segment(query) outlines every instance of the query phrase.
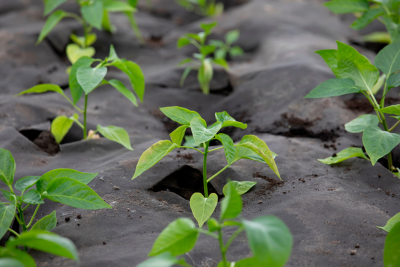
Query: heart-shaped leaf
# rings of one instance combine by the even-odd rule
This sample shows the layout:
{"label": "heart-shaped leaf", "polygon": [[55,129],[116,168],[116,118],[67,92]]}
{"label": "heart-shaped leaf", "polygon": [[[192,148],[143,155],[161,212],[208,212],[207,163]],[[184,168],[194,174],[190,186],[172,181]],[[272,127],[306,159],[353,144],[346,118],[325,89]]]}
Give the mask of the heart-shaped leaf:
{"label": "heart-shaped leaf", "polygon": [[208,198],[206,198],[200,193],[195,193],[191,196],[190,201],[190,207],[194,216],[198,222],[200,229],[203,225],[205,221],[206,222],[210,217],[214,211],[217,205],[218,201],[218,196],[214,193],[210,194]]}
{"label": "heart-shaped leaf", "polygon": [[79,45],[75,44],[69,44],[68,46],[67,44],[66,53],[68,58],[71,63],[72,64],[73,64],[82,57],[85,56],[89,57],[89,58],[93,57],[95,53],[95,49],[93,47],[81,48]]}
{"label": "heart-shaped leaf", "polygon": [[106,138],[110,140],[118,143],[122,145],[126,148],[130,150],[134,150],[133,149],[130,142],[129,136],[125,129],[121,128],[122,127],[112,126],[113,125],[102,127],[104,126],[98,125],[97,126],[97,130]]}
{"label": "heart-shaped leaf", "polygon": [[77,69],[77,80],[80,85],[87,96],[92,90],[93,90],[101,83],[105,76],[107,72],[107,67],[93,68],[87,66],[83,66]]}
{"label": "heart-shaped leaf", "polygon": [[222,127],[222,123],[221,122],[217,122],[212,125],[208,128],[205,120],[200,117],[196,117],[192,119],[190,123],[190,127],[192,131],[193,137],[196,143],[196,145],[206,142],[213,138],[221,128]]}
{"label": "heart-shaped leaf", "polygon": [[101,1],[96,1],[92,4],[82,6],[81,11],[83,18],[91,25],[99,30],[101,30],[103,17],[103,2]]}
{"label": "heart-shaped leaf", "polygon": [[93,60],[94,59],[84,56],[77,61],[73,65],[70,72],[69,77],[69,85],[74,104],[76,104],[82,96],[83,92],[82,86],[79,83],[77,77],[77,70],[83,66],[88,67],[92,64]]}

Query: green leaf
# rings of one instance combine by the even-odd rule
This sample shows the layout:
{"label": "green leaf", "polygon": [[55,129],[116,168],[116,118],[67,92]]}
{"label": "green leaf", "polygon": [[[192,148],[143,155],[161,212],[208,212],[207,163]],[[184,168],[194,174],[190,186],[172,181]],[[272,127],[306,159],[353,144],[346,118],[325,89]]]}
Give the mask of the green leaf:
{"label": "green leaf", "polygon": [[10,151],[6,150],[7,149],[0,148],[0,180],[4,182],[7,186],[12,186],[14,179],[15,172],[16,166],[15,161]]}
{"label": "green leaf", "polygon": [[230,49],[229,50],[230,57],[233,57],[231,58],[242,55],[244,54],[244,52],[242,48],[238,46],[235,46]]}
{"label": "green leaf", "polygon": [[269,216],[261,216],[251,221],[243,220],[243,223],[251,251],[258,262],[264,263],[264,266],[284,266],[290,256],[293,244],[293,239],[290,231],[283,221],[276,217],[271,215]]}
{"label": "green leaf", "polygon": [[222,122],[217,122],[212,125],[208,128],[205,120],[200,117],[196,117],[191,120],[190,125],[194,139],[197,145],[205,142],[208,141],[213,138],[216,133],[220,130],[222,126]]}
{"label": "green leaf", "polygon": [[[51,132],[55,138],[56,141],[59,145],[72,126],[74,122],[74,120],[70,118],[63,115],[56,117],[53,121],[51,125]],[[72,117],[73,118],[78,119],[79,115],[75,113]]]}
{"label": "green leaf", "polygon": [[177,43],[177,47],[180,48],[190,44],[190,40],[186,37],[182,37],[178,39]]}
{"label": "green leaf", "polygon": [[220,47],[218,48],[223,47],[225,46],[225,43],[223,41],[219,40],[210,40],[209,43],[209,45],[215,46],[216,47]]}
{"label": "green leaf", "polygon": [[352,23],[351,26],[354,30],[360,30],[364,28],[369,24],[375,19],[381,15],[384,14],[384,10],[383,10],[380,8],[373,8],[375,9],[370,9],[366,11],[363,15]]}
{"label": "green leaf", "polygon": [[111,22],[109,17],[109,13],[104,8],[103,13],[102,28],[106,31],[111,33],[115,33],[116,32],[116,28],[115,27]]}
{"label": "green leaf", "polygon": [[209,24],[203,23],[200,24],[201,27],[204,31],[206,35],[209,35],[212,30],[216,25],[217,27],[217,22],[213,22],[211,23],[207,23]]}
{"label": "green leaf", "polygon": [[111,126],[106,126],[104,127],[100,125],[97,125],[97,130],[106,138],[110,140],[118,143],[122,145],[126,148],[130,150],[134,150],[132,149],[130,141],[129,136],[126,130],[120,127],[109,125]]}
{"label": "green leaf", "polygon": [[189,74],[192,69],[191,67],[186,67],[183,73],[181,78],[179,86],[180,85],[182,87],[186,78]]}
{"label": "green leaf", "polygon": [[81,7],[81,12],[84,19],[87,22],[92,26],[98,29],[99,30],[101,30],[102,26],[103,14],[103,3],[100,1],[96,1],[91,5],[86,5]]}
{"label": "green leaf", "polygon": [[37,41],[37,44],[39,44],[51,31],[62,19],[68,15],[67,13],[61,10],[58,10],[49,16],[44,25]]}
{"label": "green leaf", "polygon": [[16,201],[15,198],[11,205],[5,205],[0,202],[0,238],[2,238],[8,230],[12,223],[15,215],[16,205],[15,206]]}
{"label": "green leaf", "polygon": [[210,218],[207,222],[208,231],[213,232],[218,230],[219,226],[219,225],[218,221],[214,218]]}
{"label": "green leaf", "polygon": [[49,232],[43,231],[31,231],[27,232],[24,232],[18,237],[14,239],[7,242],[7,247],[25,246],[41,251],[46,252],[51,254],[68,258],[73,259],[79,261],[78,254],[75,245],[68,239]]}
{"label": "green leaf", "polygon": [[77,78],[78,82],[81,86],[86,95],[87,95],[99,85],[102,81],[107,73],[107,67],[94,68],[86,66],[83,66],[77,69]]}
{"label": "green leaf", "polygon": [[389,33],[387,32],[372,32],[372,33],[362,36],[362,40],[365,42],[372,42],[388,44],[391,43],[391,38]]}
{"label": "green leaf", "polygon": [[398,213],[388,220],[388,221],[384,227],[381,227],[377,226],[377,228],[381,229],[387,232],[390,232],[393,227],[398,223],[400,222],[400,212]]}
{"label": "green leaf", "polygon": [[199,147],[197,146],[196,146],[193,136],[189,135],[185,135],[185,141],[183,145],[185,146],[194,147]]}
{"label": "green leaf", "polygon": [[363,12],[368,10],[369,6],[368,1],[364,0],[334,0],[324,3],[324,5],[330,10],[336,14],[340,14],[358,12]]}
{"label": "green leaf", "polygon": [[187,128],[189,128],[189,126],[185,125],[181,125],[183,126],[180,126],[172,132],[170,133],[171,141],[179,146],[181,145],[183,139]]}
{"label": "green leaf", "polygon": [[387,83],[388,89],[394,88],[395,87],[399,87],[400,85],[400,73],[397,73],[393,74],[388,78]]}
{"label": "green leaf", "polygon": [[11,267],[26,267],[26,265],[19,260],[12,258],[5,257],[7,258],[0,258],[0,266]]}
{"label": "green leaf", "polygon": [[42,194],[42,196],[56,202],[59,202],[76,208],[85,209],[95,209],[112,208],[93,190],[90,187],[83,183],[74,179],[68,178],[56,178],[49,183],[47,187],[47,191]]}
{"label": "green leaf", "polygon": [[337,153],[335,157],[333,156],[329,157],[325,159],[319,159],[317,160],[325,164],[330,165],[338,163],[348,159],[356,157],[363,158],[367,160],[369,160],[369,158],[365,156],[365,155],[361,148],[349,147]]}
{"label": "green leaf", "polygon": [[240,196],[232,183],[228,183],[225,189],[225,198],[221,201],[221,205],[220,220],[231,219],[235,218],[241,213],[243,204]]}
{"label": "green leaf", "polygon": [[400,266],[400,222],[398,222],[391,230],[388,234],[385,241],[384,252],[383,258],[385,267],[393,267]]}
{"label": "green leaf", "polygon": [[168,225],[161,233],[156,240],[150,253],[149,252],[149,256],[153,256],[158,255],[164,252],[170,252],[174,256],[180,255],[185,253],[191,250],[194,246],[197,240],[199,233],[196,228],[194,222],[187,218],[179,218]]}
{"label": "green leaf", "polygon": [[180,66],[184,65],[193,61],[191,58],[187,58],[183,60],[179,63],[178,62],[178,66]]}
{"label": "green leaf", "polygon": [[83,48],[76,44],[68,44],[66,49],[66,53],[68,58],[71,63],[72,64],[73,64],[78,61],[81,57],[86,56],[90,58],[95,55],[95,49],[92,47]]}
{"label": "green leaf", "polygon": [[303,98],[322,98],[326,97],[339,96],[352,93],[359,93],[360,89],[356,87],[354,81],[350,79],[343,79],[338,78],[334,79],[330,79],[322,83],[315,88],[308,94]]}
{"label": "green leaf", "polygon": [[[278,169],[274,160],[274,156],[272,152],[268,147],[266,143],[256,136],[252,135],[245,135],[242,139],[238,145],[247,148],[251,150],[255,153],[263,158],[264,160],[279,178],[281,179],[280,176]],[[237,157],[241,155],[237,155],[235,158],[235,161],[239,159],[240,158]]]}
{"label": "green leaf", "polygon": [[36,185],[37,189],[41,194],[45,191],[46,191],[48,185],[53,179],[66,177],[69,178],[74,179],[81,182],[85,184],[87,184],[95,178],[98,174],[99,173],[85,173],[81,172],[71,169],[63,168],[58,169],[52,170],[42,175],[39,180],[38,180]]}
{"label": "green leaf", "polygon": [[85,42],[85,37],[78,37],[77,35],[73,34],[70,35],[70,39],[81,47],[89,46],[93,44],[97,39],[97,35],[94,33],[88,33],[87,36],[86,41],[86,45]]}
{"label": "green leaf", "polygon": [[165,156],[169,153],[175,148],[179,146],[175,144],[168,140],[163,140],[154,144],[143,153],[140,158],[135,171],[134,175],[132,179],[136,178],[140,175],[145,171],[153,166]]}
{"label": "green leaf", "polygon": [[127,3],[119,1],[106,1],[104,4],[104,9],[108,11],[109,12],[134,12],[136,9]]}
{"label": "green leaf", "polygon": [[229,66],[225,59],[223,58],[215,58],[217,59],[213,59],[213,63],[214,63],[223,67],[224,68],[226,69],[224,70],[229,70]]}
{"label": "green leaf", "polygon": [[233,163],[236,153],[236,147],[235,147],[232,139],[226,134],[221,133],[216,135],[215,134],[215,138],[219,140],[222,144],[224,148],[226,158],[229,165]]}
{"label": "green leaf", "polygon": [[145,90],[145,78],[139,65],[131,61],[124,60],[120,60],[112,63],[111,65],[116,67],[122,71],[129,77],[131,84],[132,87],[138,96],[142,103],[143,99]]}
{"label": "green leaf", "polygon": [[206,56],[214,52],[215,48],[215,46],[205,45],[204,47],[203,45],[200,49],[200,51],[202,55]]}
{"label": "green leaf", "polygon": [[221,48],[217,49],[214,53],[214,58],[217,59],[225,59],[226,57],[227,52],[225,48]]}
{"label": "green leaf", "polygon": [[390,42],[396,42],[399,38],[400,37],[399,30],[399,24],[395,23],[390,16],[384,15],[383,18],[383,22],[386,27],[387,31],[389,32],[390,38]]}
{"label": "green leaf", "polygon": [[231,126],[243,129],[246,129],[248,125],[237,121],[232,117],[225,111],[222,112],[219,112],[215,113],[215,117],[217,121],[222,123],[222,127],[227,127]]}
{"label": "green leaf", "polygon": [[378,93],[384,84],[386,79],[386,75],[384,74],[382,74],[379,78],[376,84],[371,88],[371,92],[375,95]]}
{"label": "green leaf", "polygon": [[17,190],[22,191],[27,189],[31,187],[36,184],[36,183],[40,178],[40,176],[28,176],[21,178],[17,180],[14,186]]}
{"label": "green leaf", "polygon": [[175,257],[169,252],[165,252],[161,254],[160,254],[145,261],[136,266],[139,267],[171,267],[177,265],[188,266],[185,261],[184,258],[178,259]]}
{"label": "green leaf", "polygon": [[2,189],[0,189],[1,192],[5,199],[11,202],[14,201],[15,198],[19,199],[17,198],[20,198],[13,193],[9,191]]}
{"label": "green leaf", "polygon": [[353,120],[345,124],[345,129],[349,132],[354,133],[358,133],[362,132],[367,128],[370,126],[376,126],[379,124],[379,120],[377,116],[377,115],[364,114]]}
{"label": "green leaf", "polygon": [[201,118],[201,117],[197,112],[184,108],[176,106],[171,106],[173,107],[164,107],[159,109],[165,114],[163,115],[165,115],[172,120],[181,124],[189,126],[191,122],[192,119],[196,117]]}
{"label": "green leaf", "polygon": [[376,57],[374,62],[376,66],[377,67],[381,70],[388,76],[397,71],[400,70],[400,40],[395,42],[388,45],[381,50]]}
{"label": "green leaf", "polygon": [[224,195],[227,195],[228,186],[232,186],[233,189],[240,195],[241,195],[249,191],[257,182],[243,181],[244,182],[234,181],[230,181],[223,187],[223,191]]}
{"label": "green leaf", "polygon": [[0,266],[5,267],[17,267],[20,265],[15,265],[4,262],[2,260],[6,259],[5,258],[17,260],[22,263],[21,267],[37,267],[37,266],[33,258],[26,252],[17,249],[2,247],[0,249]]}
{"label": "green leaf", "polygon": [[73,103],[76,104],[82,96],[83,92],[82,86],[79,83],[77,77],[77,70],[82,67],[89,67],[93,63],[93,59],[85,56],[80,58],[73,64],[69,77],[69,85],[71,92],[72,97],[73,99]]}
{"label": "green leaf", "polygon": [[44,217],[38,221],[32,226],[31,230],[38,230],[49,231],[54,228],[55,228],[57,224],[56,211],[53,211],[52,213]]}
{"label": "green leaf", "polygon": [[44,12],[44,16],[46,16],[59,6],[67,1],[68,0],[44,0],[45,9]]}
{"label": "green leaf", "polygon": [[116,89],[122,94],[136,106],[138,106],[137,103],[137,101],[135,95],[128,89],[125,86],[121,81],[114,79],[112,79],[107,82],[114,87]]}
{"label": "green leaf", "polygon": [[200,228],[203,226],[204,222],[206,222],[210,217],[213,213],[217,205],[218,201],[218,196],[214,193],[210,194],[208,198],[206,198],[200,193],[195,193],[191,196],[190,201],[190,207],[194,216],[198,223]]}
{"label": "green leaf", "polygon": [[29,191],[22,196],[22,200],[24,203],[33,204],[43,204],[44,202],[40,194],[37,190],[33,189]]}
{"label": "green leaf", "polygon": [[110,45],[110,50],[108,58],[108,61],[119,60],[119,58],[115,50],[113,45]]}
{"label": "green leaf", "polygon": [[240,34],[239,30],[231,30],[233,31],[229,31],[225,36],[225,39],[228,45],[230,45],[238,40]]}
{"label": "green leaf", "polygon": [[378,110],[381,112],[389,114],[400,115],[400,104],[396,105],[389,106]]}
{"label": "green leaf", "polygon": [[380,75],[378,69],[373,65],[370,62],[366,57],[360,54],[357,50],[350,46],[341,42],[337,41],[338,47],[338,72],[341,78],[349,78],[354,81],[356,86],[361,88],[363,90],[369,90],[375,85],[378,80]]}
{"label": "green leaf", "polygon": [[16,95],[14,96],[19,96],[24,94],[37,93],[42,93],[46,92],[51,91],[64,95],[63,91],[60,87],[60,86],[52,84],[41,84],[33,87],[24,91],[23,91]]}
{"label": "green leaf", "polygon": [[335,76],[339,78],[338,66],[337,51],[337,50],[332,49],[329,49],[325,50],[321,50],[314,52],[320,55],[324,60],[328,66],[332,71],[335,75]]}
{"label": "green leaf", "polygon": [[378,126],[371,126],[364,130],[362,140],[367,153],[369,156],[373,165],[381,158],[389,153],[395,147],[400,143],[400,135],[381,130]]}

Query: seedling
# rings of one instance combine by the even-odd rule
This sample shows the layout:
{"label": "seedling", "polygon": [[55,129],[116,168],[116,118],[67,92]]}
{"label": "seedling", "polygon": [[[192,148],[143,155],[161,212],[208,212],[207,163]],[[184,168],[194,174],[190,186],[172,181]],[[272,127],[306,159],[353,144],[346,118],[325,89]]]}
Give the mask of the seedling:
{"label": "seedling", "polygon": [[[393,167],[391,151],[395,147],[400,143],[400,135],[392,132],[400,122],[400,105],[394,105],[385,107],[385,96],[391,89],[400,85],[400,73],[396,73],[400,70],[400,60],[398,56],[400,49],[400,40],[390,44],[380,51],[374,60],[375,66],[371,64],[369,60],[352,47],[338,41],[338,50],[321,50],[317,52],[325,61],[337,78],[328,80],[319,85],[308,94],[305,98],[320,98],[343,95],[353,93],[360,93],[364,95],[374,108],[376,115],[366,114],[359,117],[345,124],[345,128],[348,132],[355,133],[363,133],[362,142],[373,166],[381,158],[386,155],[388,159],[388,169],[399,176],[398,168]],[[368,159],[363,152],[361,148],[348,148],[338,153],[336,156],[321,160],[325,164],[334,164],[350,158],[357,157]],[[379,69],[383,72],[383,91],[381,100],[378,102],[374,94],[380,90]],[[389,128],[386,121],[385,114],[394,114],[397,121],[393,126]],[[377,125],[379,124],[383,125],[383,130]]]}
{"label": "seedling", "polygon": [[[280,179],[279,171],[274,160],[276,154],[270,151],[266,143],[256,136],[252,135],[245,135],[238,144],[234,144],[231,138],[227,134],[217,133],[221,128],[230,126],[245,129],[247,125],[237,121],[226,112],[220,112],[215,114],[216,122],[208,127],[203,118],[196,112],[180,107],[165,107],[160,109],[168,118],[181,124],[179,127],[170,134],[171,140],[163,140],[154,144],[142,154],[137,165],[133,178],[134,179],[153,166],[165,156],[173,150],[177,148],[185,148],[195,150],[204,155],[203,168],[203,180],[204,196],[200,193],[193,194],[190,200],[190,206],[195,217],[201,227],[206,220],[211,216],[217,205],[218,197],[214,192],[209,196],[207,184],[235,162],[241,159],[247,159],[269,164],[268,165]],[[215,151],[224,148],[227,161],[227,165],[208,179],[207,175],[207,159],[208,153]],[[187,128],[191,129],[195,143],[195,145],[200,145],[204,148],[204,152],[198,149],[190,146],[181,146],[182,140]],[[238,183],[238,187],[248,188],[240,192],[243,194],[255,184],[247,181],[242,184]],[[217,140],[221,142],[223,146],[209,150],[209,145],[211,140]]]}
{"label": "seedling", "polygon": [[[288,228],[283,221],[274,216],[260,216],[250,221],[241,218],[240,214],[242,210],[242,200],[239,194],[235,189],[233,185],[229,182],[225,193],[225,197],[221,203],[221,211],[219,219],[210,218],[207,222],[208,230],[197,228],[193,222],[187,218],[180,218],[169,224],[161,233],[156,240],[149,254],[151,258],[140,264],[136,267],[158,266],[169,267],[177,265],[180,266],[190,266],[183,257],[178,257],[190,251],[194,248],[200,233],[210,236],[218,240],[221,253],[221,260],[217,267],[229,267],[233,266],[238,267],[277,266],[281,267],[285,265],[290,256],[293,244],[293,238]],[[228,261],[226,254],[230,246],[237,236],[245,230],[250,249],[253,255],[249,258],[242,259],[236,262],[232,262]],[[236,227],[236,230],[229,238],[225,245],[222,230],[228,228]]]}
{"label": "seedling", "polygon": [[208,17],[218,16],[222,14],[224,10],[224,6],[223,3],[215,3],[215,0],[177,0],[175,1],[189,11],[192,12],[196,13],[202,16],[210,16]]}
{"label": "seedling", "polygon": [[[93,210],[107,208],[112,208],[94,191],[87,185],[91,180],[97,176],[97,173],[84,173],[69,169],[56,169],[48,172],[40,176],[29,176],[21,178],[14,183],[14,176],[16,168],[15,161],[10,151],[0,148],[0,180],[7,185],[10,190],[6,190],[0,189],[4,197],[9,202],[0,202],[0,238],[2,238],[8,231],[16,236],[10,237],[5,247],[0,247],[0,266],[36,266],[33,258],[26,252],[28,247],[45,252],[79,261],[77,250],[73,243],[68,239],[49,232],[52,229],[57,226],[56,210],[34,223],[36,216],[41,205],[46,199],[81,209],[88,209]],[[24,217],[24,212],[30,205],[37,205],[34,213],[27,224]],[[22,233],[18,233],[10,228],[14,218],[22,228]],[[17,246],[24,246],[23,251],[19,250]],[[21,191],[20,196],[14,191]],[[36,189],[31,188],[36,185]]]}
{"label": "seedling", "polygon": [[216,59],[220,59],[220,58],[224,59],[228,56],[231,58],[242,55],[244,53],[241,47],[237,46],[232,46],[232,44],[236,42],[239,38],[240,34],[239,30],[234,30],[227,32],[225,36],[225,44],[223,41],[217,40],[210,40],[209,45],[217,47],[214,53]]}
{"label": "seedling", "polygon": [[384,267],[396,266],[400,266],[400,257],[399,259],[400,251],[400,213],[398,213],[390,219],[384,227],[377,227],[389,233],[388,234],[385,241],[384,252],[383,258],[384,258]]}
{"label": "seedling", "polygon": [[[111,47],[109,57],[104,60],[94,59],[84,56],[77,60],[72,67],[69,79],[69,85],[72,97],[72,101],[63,91],[58,85],[50,84],[41,84],[33,87],[18,94],[17,96],[30,93],[41,93],[49,91],[53,91],[62,95],[77,111],[83,115],[83,124],[78,120],[79,116],[76,112],[72,117],[67,117],[63,115],[56,117],[53,121],[50,130],[59,144],[72,126],[74,122],[83,129],[83,139],[91,139],[98,132],[108,139],[119,143],[128,149],[132,150],[128,133],[123,128],[114,126],[105,126],[97,125],[97,130],[88,135],[87,128],[87,115],[88,95],[101,85],[108,84],[115,88],[137,107],[137,101],[135,95],[120,81],[115,79],[107,80],[104,79],[107,73],[107,67],[114,66],[123,72],[129,77],[131,85],[133,89],[141,101],[143,101],[145,86],[144,76],[138,64],[118,57],[112,45]],[[83,94],[85,95],[84,106],[83,110],[76,106],[77,103],[81,98]],[[100,62],[94,67],[90,66],[95,62]]]}
{"label": "seedling", "polygon": [[40,43],[63,18],[74,18],[83,26],[84,36],[81,37],[71,33],[70,39],[75,43],[68,45],[66,50],[67,56],[72,65],[82,56],[92,57],[95,53],[95,49],[91,45],[95,42],[97,38],[96,34],[92,32],[93,27],[99,30],[103,29],[113,34],[117,30],[112,24],[109,18],[109,12],[123,12],[128,18],[134,31],[136,36],[141,43],[145,43],[138,28],[133,14],[136,10],[137,1],[133,0],[129,0],[128,3],[114,0],[75,0],[80,7],[81,16],[61,10],[54,10],[68,0],[44,0],[45,8],[44,15],[46,16],[52,13],[47,19],[38,39],[37,43]]}
{"label": "seedling", "polygon": [[[373,42],[388,43],[397,41],[400,36],[398,29],[400,25],[400,2],[391,0],[385,1],[352,0],[332,0],[324,4],[328,9],[337,14],[354,13],[358,17],[350,27],[356,30],[359,30],[365,27],[373,21],[377,19],[386,26],[387,32],[374,32],[363,37],[364,41]],[[368,4],[373,1],[372,5]]]}
{"label": "seedling", "polygon": [[177,42],[177,47],[180,48],[190,44],[194,45],[199,51],[200,53],[193,54],[193,59],[189,58],[185,59],[179,63],[179,66],[184,65],[190,63],[194,63],[185,69],[180,82],[180,86],[183,86],[185,80],[188,75],[192,69],[198,70],[198,79],[201,89],[204,94],[209,94],[209,85],[212,79],[213,75],[213,64],[219,65],[223,67],[227,70],[230,68],[224,58],[213,58],[209,56],[216,50],[217,46],[215,45],[206,45],[206,40],[208,36],[211,32],[213,28],[217,25],[217,21],[209,24],[201,24],[201,28],[205,31],[197,34],[190,33],[180,38]]}

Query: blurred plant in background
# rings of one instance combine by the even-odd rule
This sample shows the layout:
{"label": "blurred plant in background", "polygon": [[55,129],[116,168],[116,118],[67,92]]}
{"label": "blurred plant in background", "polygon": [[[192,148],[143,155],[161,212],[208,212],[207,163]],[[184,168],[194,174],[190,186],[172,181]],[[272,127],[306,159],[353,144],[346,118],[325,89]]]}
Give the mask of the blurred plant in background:
{"label": "blurred plant in background", "polygon": [[224,10],[224,6],[223,3],[216,3],[215,0],[177,0],[175,1],[189,11],[192,12],[196,13],[202,16],[218,16],[222,14]]}

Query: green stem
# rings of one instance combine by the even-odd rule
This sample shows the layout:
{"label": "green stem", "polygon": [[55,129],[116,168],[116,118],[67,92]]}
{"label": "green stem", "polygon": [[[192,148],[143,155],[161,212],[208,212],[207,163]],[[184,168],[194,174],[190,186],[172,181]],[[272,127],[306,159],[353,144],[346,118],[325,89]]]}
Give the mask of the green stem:
{"label": "green stem", "polygon": [[23,224],[21,220],[20,220],[18,216],[19,215],[19,211],[18,214],[15,215],[15,217],[19,224],[22,225]]}
{"label": "green stem", "polygon": [[363,92],[361,93],[364,94],[364,95],[369,101],[372,106],[373,106],[376,113],[378,117],[379,122],[382,123],[381,116],[380,118],[380,113],[376,110],[376,106],[375,105],[369,96],[369,95]]}
{"label": "green stem", "polygon": [[211,182],[210,181],[221,173],[231,165],[229,164],[227,165],[211,177],[207,180],[207,182]]}
{"label": "green stem", "polygon": [[207,151],[210,152],[211,152],[224,148],[223,146],[221,147],[220,147]]}
{"label": "green stem", "polygon": [[19,237],[19,234],[10,228],[8,228],[8,232],[9,231],[15,235],[15,236]]}
{"label": "green stem", "polygon": [[87,137],[87,106],[88,96],[89,95],[85,94],[85,102],[83,116],[84,116],[83,129],[83,139],[86,139]]}
{"label": "green stem", "polygon": [[[393,169],[392,155],[390,151],[387,155],[388,159],[388,168],[391,172]],[[382,122],[383,126],[386,132],[387,130],[389,133],[389,130],[387,126],[386,120],[385,119],[383,115]]]}
{"label": "green stem", "polygon": [[245,228],[241,227],[237,229],[231,236],[227,242],[224,248],[225,252],[226,252],[233,241],[244,229]]}
{"label": "green stem", "polygon": [[203,144],[205,144],[204,147],[205,148],[204,152],[203,169],[203,178],[204,194],[205,198],[208,198],[207,176],[207,158],[209,143],[211,141],[208,141]]}
{"label": "green stem", "polygon": [[131,26],[136,36],[141,44],[145,44],[145,41],[139,29],[135,19],[134,16],[134,14],[129,12],[126,12],[128,16]]}
{"label": "green stem", "polygon": [[27,206],[22,209],[22,211],[26,210],[31,204],[28,204]]}
{"label": "green stem", "polygon": [[21,222],[22,222],[21,226],[22,226],[24,232],[28,230],[27,229],[23,214],[23,212],[20,206],[18,207],[18,211],[20,218]]}
{"label": "green stem", "polygon": [[218,230],[219,237],[219,241],[221,252],[223,264],[223,267],[229,267],[226,257],[226,251],[225,251],[223,242],[222,237],[222,232],[220,227]]}
{"label": "green stem", "polygon": [[398,121],[388,130],[389,132],[393,131],[398,124],[400,124],[400,120]]}
{"label": "green stem", "polygon": [[182,148],[193,149],[201,153],[202,154],[203,154],[205,153],[200,150],[196,148],[187,146],[179,146],[179,148]]}
{"label": "green stem", "polygon": [[39,204],[35,210],[34,214],[32,216],[30,221],[27,226],[27,228],[29,228],[33,222],[34,219],[38,211],[41,204]]}
{"label": "green stem", "polygon": [[198,230],[198,232],[208,235],[216,239],[219,239],[219,236],[206,230],[200,228],[196,229]]}
{"label": "green stem", "polygon": [[87,24],[85,20],[83,20],[84,36],[84,47],[82,48],[86,48],[87,44],[88,36],[87,38],[88,33]]}

